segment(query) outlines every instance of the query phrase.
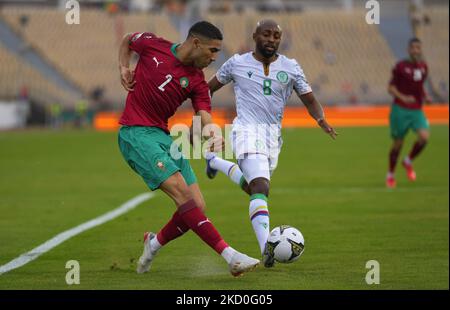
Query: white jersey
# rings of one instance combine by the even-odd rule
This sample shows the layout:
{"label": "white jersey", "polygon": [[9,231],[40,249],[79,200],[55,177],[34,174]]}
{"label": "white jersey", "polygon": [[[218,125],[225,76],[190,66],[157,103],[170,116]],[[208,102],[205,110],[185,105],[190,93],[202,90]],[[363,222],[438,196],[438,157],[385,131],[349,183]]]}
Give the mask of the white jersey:
{"label": "white jersey", "polygon": [[252,52],[241,55],[236,54],[225,62],[217,72],[216,77],[220,83],[225,84],[234,81],[234,90],[236,98],[236,105],[237,117],[232,124],[244,126],[260,124],[271,125],[276,124],[280,129],[286,103],[294,89],[299,96],[311,92],[311,89],[300,66],[295,59],[290,59],[280,54],[276,60],[270,64],[269,76],[265,76],[263,64],[254,58]]}

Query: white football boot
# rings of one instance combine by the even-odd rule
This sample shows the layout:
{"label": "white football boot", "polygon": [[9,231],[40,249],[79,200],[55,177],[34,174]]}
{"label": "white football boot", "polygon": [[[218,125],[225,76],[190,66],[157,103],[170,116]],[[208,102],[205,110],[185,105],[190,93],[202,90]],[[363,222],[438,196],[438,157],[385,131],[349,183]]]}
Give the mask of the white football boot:
{"label": "white football boot", "polygon": [[138,261],[137,268],[137,273],[140,274],[144,273],[149,271],[153,259],[156,254],[157,253],[152,253],[151,249],[150,248],[150,240],[156,237],[156,234],[151,232],[146,232],[144,235],[144,248],[143,253],[139,259]]}
{"label": "white football boot", "polygon": [[251,271],[257,267],[259,265],[260,261],[257,259],[252,258],[242,253],[235,251],[237,252],[233,255],[229,264],[229,269],[231,274],[236,277],[239,276],[245,272]]}

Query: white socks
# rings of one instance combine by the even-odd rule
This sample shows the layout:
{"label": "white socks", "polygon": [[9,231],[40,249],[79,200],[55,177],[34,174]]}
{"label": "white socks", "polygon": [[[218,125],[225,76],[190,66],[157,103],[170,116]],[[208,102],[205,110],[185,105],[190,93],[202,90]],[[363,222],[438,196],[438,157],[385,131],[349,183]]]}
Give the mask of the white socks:
{"label": "white socks", "polygon": [[255,194],[250,197],[249,214],[252,225],[260,247],[261,253],[263,253],[270,231],[269,215],[267,203],[267,197],[262,194]]}
{"label": "white socks", "polygon": [[222,251],[221,256],[225,259],[228,264],[230,264],[231,260],[233,256],[236,252],[232,247],[228,246]]}
{"label": "white socks", "polygon": [[155,254],[162,246],[159,242],[157,238],[157,236],[156,236],[150,240],[150,251],[153,253],[151,254]]}
{"label": "white socks", "polygon": [[225,160],[219,157],[213,155],[209,155],[212,153],[210,153],[206,155],[207,159],[211,158],[210,163],[211,168],[218,170],[227,175],[235,184],[240,185],[241,185],[241,179],[243,175],[243,174],[238,165],[233,162]]}

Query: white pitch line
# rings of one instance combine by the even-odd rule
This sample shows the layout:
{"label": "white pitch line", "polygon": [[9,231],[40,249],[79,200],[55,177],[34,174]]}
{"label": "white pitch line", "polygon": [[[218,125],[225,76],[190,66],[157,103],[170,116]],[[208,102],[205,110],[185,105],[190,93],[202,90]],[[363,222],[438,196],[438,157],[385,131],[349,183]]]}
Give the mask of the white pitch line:
{"label": "white pitch line", "polygon": [[153,197],[155,193],[143,193],[126,202],[119,207],[111,211],[89,221],[63,232],[28,252],[23,254],[4,265],[0,266],[0,275],[22,266],[30,262],[72,237],[85,231],[109,221],[135,208],[143,202]]}

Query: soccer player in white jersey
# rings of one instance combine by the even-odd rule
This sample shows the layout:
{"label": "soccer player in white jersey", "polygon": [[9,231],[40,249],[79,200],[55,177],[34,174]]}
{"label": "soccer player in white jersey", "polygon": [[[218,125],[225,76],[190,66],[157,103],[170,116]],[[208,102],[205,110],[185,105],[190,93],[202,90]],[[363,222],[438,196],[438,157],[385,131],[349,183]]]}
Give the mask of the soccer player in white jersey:
{"label": "soccer player in white jersey", "polygon": [[281,132],[281,123],[286,103],[294,89],[306,107],[311,117],[315,119],[320,127],[335,140],[337,133],[326,121],[322,107],[315,98],[302,70],[297,61],[286,57],[277,53],[282,35],[282,28],[274,20],[264,20],[259,22],[253,36],[255,43],[255,50],[241,55],[236,54],[225,62],[208,84],[212,94],[233,80],[236,99],[237,116],[233,122],[231,138],[233,151],[238,161],[238,164],[225,160],[212,153],[206,153],[207,164],[206,173],[211,180],[219,170],[224,173],[250,195],[249,216],[259,244],[265,266],[271,268],[274,264],[273,251],[267,243],[270,230],[269,222],[268,201],[270,177],[277,165],[278,156],[282,145]]}

